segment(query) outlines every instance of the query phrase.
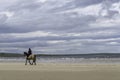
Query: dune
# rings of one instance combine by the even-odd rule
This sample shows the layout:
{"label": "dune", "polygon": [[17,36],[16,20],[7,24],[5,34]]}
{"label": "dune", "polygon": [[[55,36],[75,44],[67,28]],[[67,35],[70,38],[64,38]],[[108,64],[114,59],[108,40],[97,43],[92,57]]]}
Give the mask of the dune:
{"label": "dune", "polygon": [[35,66],[36,65],[26,65],[25,67],[24,63],[0,63],[0,80],[120,80],[120,64],[78,64],[78,63],[76,64],[72,63],[74,64],[58,63],[40,63]]}

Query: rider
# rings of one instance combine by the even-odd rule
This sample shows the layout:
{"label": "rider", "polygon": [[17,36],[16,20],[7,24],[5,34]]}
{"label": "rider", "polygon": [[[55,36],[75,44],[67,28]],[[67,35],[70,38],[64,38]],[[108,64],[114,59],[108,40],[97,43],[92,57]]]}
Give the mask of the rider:
{"label": "rider", "polygon": [[28,53],[29,57],[32,53],[32,51],[29,47]]}

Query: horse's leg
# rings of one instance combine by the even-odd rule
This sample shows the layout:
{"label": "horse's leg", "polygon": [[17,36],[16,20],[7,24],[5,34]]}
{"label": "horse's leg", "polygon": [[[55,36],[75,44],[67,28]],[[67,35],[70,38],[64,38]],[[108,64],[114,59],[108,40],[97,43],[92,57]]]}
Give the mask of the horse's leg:
{"label": "horse's leg", "polygon": [[27,58],[25,64],[26,66],[27,64]]}
{"label": "horse's leg", "polygon": [[29,62],[32,66],[33,64],[33,59],[31,63],[30,59]]}
{"label": "horse's leg", "polygon": [[36,61],[35,60],[34,65],[36,65]]}
{"label": "horse's leg", "polygon": [[34,65],[36,65],[35,60],[33,60]]}
{"label": "horse's leg", "polygon": [[29,64],[32,65],[32,64],[29,59]]}
{"label": "horse's leg", "polygon": [[33,64],[33,59],[31,64],[32,66]]}
{"label": "horse's leg", "polygon": [[36,54],[34,57],[34,65],[36,65]]}

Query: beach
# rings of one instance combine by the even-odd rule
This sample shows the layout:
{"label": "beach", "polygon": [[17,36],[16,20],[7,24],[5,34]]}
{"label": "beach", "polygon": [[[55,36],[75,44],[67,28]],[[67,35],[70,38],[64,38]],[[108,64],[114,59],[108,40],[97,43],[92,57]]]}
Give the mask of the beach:
{"label": "beach", "polygon": [[120,80],[120,64],[87,64],[71,63],[73,64],[65,63],[39,63],[36,65],[26,65],[25,67],[24,63],[20,62],[22,63],[13,62],[15,63],[0,63],[0,80]]}

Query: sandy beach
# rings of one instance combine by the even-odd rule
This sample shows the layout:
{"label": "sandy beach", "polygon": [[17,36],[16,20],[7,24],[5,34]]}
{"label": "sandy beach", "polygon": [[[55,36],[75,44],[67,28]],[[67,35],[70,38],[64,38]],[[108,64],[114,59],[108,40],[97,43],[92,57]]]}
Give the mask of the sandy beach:
{"label": "sandy beach", "polygon": [[24,63],[0,63],[0,80],[120,80],[120,64],[69,64],[65,63],[67,64],[61,63],[60,64],[54,63],[40,63],[35,66],[34,64],[33,66],[29,65],[25,66]]}

